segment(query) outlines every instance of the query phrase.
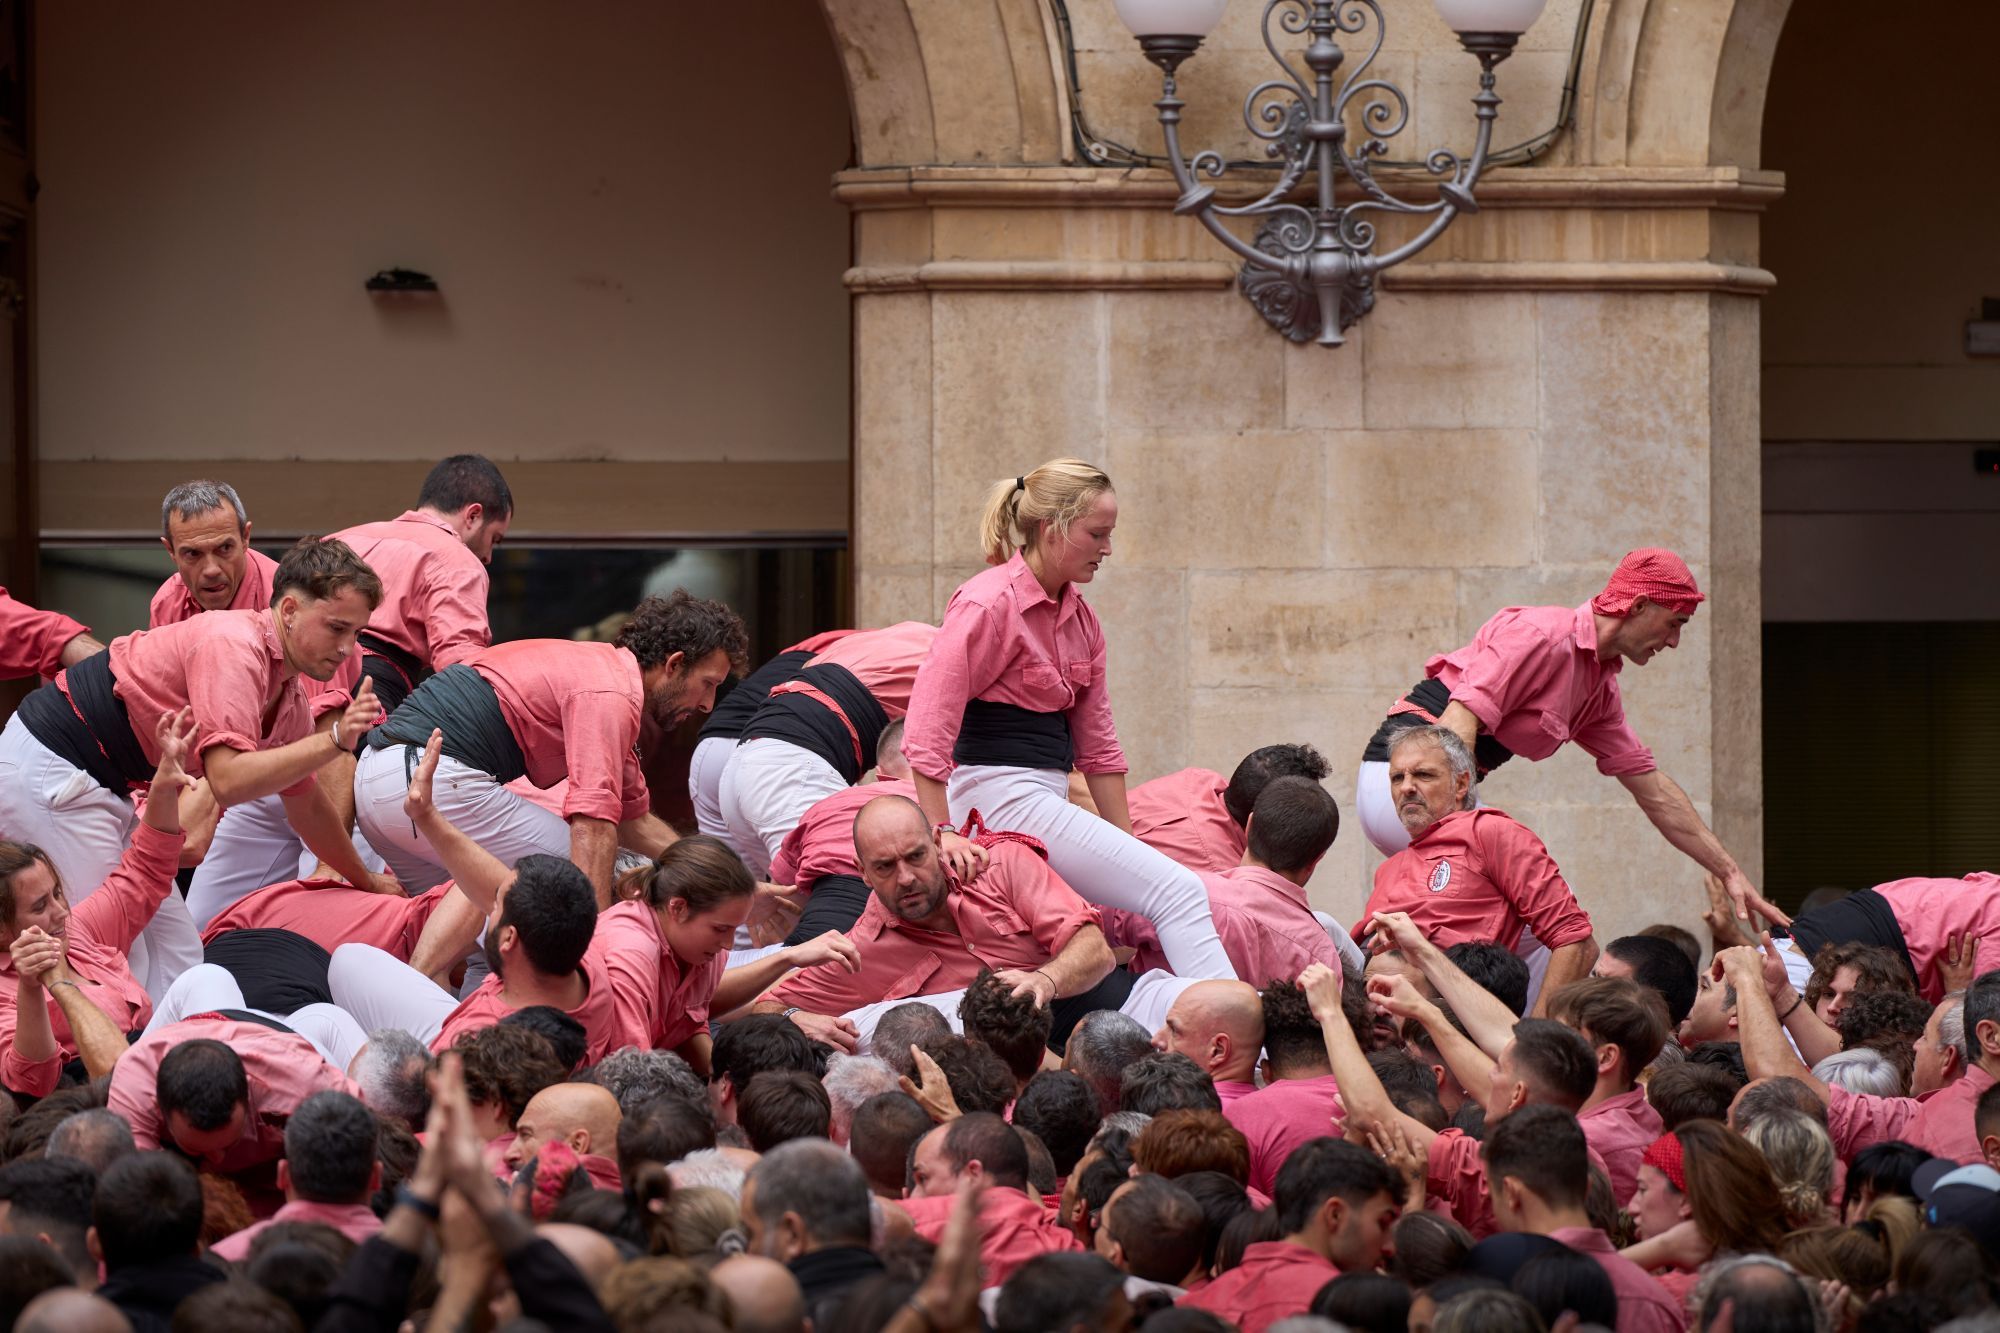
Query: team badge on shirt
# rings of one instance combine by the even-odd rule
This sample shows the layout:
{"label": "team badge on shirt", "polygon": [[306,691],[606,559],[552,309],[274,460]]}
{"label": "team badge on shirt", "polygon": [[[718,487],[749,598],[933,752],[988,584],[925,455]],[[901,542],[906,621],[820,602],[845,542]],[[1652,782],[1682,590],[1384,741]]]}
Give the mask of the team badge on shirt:
{"label": "team badge on shirt", "polygon": [[1429,890],[1434,893],[1442,892],[1450,883],[1452,876],[1452,868],[1448,859],[1439,862],[1434,868],[1429,878],[1428,885]]}

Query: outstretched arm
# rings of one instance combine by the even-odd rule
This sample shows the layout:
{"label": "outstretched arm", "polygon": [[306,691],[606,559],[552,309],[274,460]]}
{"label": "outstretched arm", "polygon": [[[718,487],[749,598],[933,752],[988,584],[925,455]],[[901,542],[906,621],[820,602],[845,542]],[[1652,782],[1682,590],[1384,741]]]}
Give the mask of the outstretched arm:
{"label": "outstretched arm", "polygon": [[1421,970],[1461,1022],[1474,1043],[1489,1057],[1496,1059],[1512,1037],[1517,1017],[1504,1003],[1457,968],[1405,912],[1376,912],[1364,930],[1381,934]]}
{"label": "outstretched arm", "polygon": [[1739,1041],[1746,1068],[1752,1080],[1787,1076],[1809,1085],[1824,1102],[1828,1096],[1828,1089],[1801,1060],[1786,1038],[1766,989],[1762,968],[1762,956],[1757,949],[1739,947],[1726,950],[1713,963],[1721,978],[1735,989]]}
{"label": "outstretched arm", "polygon": [[456,886],[482,917],[491,911],[496,893],[511,872],[508,867],[445,818],[433,803],[433,783],[442,745],[442,731],[433,729],[405,793],[404,812],[435,851]]}
{"label": "outstretched arm", "polygon": [[1739,920],[1750,921],[1753,910],[1778,925],[1790,925],[1790,918],[1762,897],[1735,860],[1701,818],[1683,789],[1663,772],[1656,769],[1643,773],[1619,775],[1619,779],[1651,822],[1671,844],[1723,882]]}
{"label": "outstretched arm", "polygon": [[1298,979],[1320,1024],[1333,1074],[1347,1111],[1346,1137],[1365,1146],[1367,1132],[1392,1127],[1399,1128],[1414,1150],[1427,1154],[1436,1132],[1396,1108],[1347,1024],[1340,1002],[1340,977],[1332,970],[1318,963],[1309,966]]}
{"label": "outstretched arm", "polygon": [[1438,1006],[1420,994],[1406,976],[1397,974],[1375,977],[1366,984],[1369,997],[1383,1010],[1400,1018],[1413,1019],[1423,1025],[1451,1072],[1471,1099],[1483,1105],[1487,1100],[1495,1060],[1453,1025]]}

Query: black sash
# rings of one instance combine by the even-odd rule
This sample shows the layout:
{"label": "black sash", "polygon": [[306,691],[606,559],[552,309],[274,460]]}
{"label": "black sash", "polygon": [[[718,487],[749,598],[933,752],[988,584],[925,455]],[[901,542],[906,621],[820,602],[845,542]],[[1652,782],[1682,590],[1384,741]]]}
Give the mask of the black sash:
{"label": "black sash", "polygon": [[733,685],[718,700],[698,734],[698,740],[716,738],[733,739],[738,738],[769,696],[770,690],[776,685],[794,679],[814,654],[803,649],[779,654]]}
{"label": "black sash", "polygon": [[427,665],[418,657],[364,629],[357,637],[363,651],[362,670],[364,675],[374,683],[374,693],[381,702],[385,713],[393,712],[414,689],[433,674]]}
{"label": "black sash", "polygon": [[505,719],[493,687],[471,667],[459,663],[431,676],[406,698],[386,722],[370,731],[367,742],[370,748],[386,748],[393,745],[424,746],[433,728],[443,731],[443,753],[504,783],[526,775],[525,758]]}
{"label": "black sash", "polygon": [[251,927],[225,931],[205,947],[204,961],[224,968],[235,978],[247,1004],[257,1009],[289,1014],[312,1003],[332,1003],[329,981],[330,953],[313,940],[289,930]]}
{"label": "black sash", "polygon": [[885,710],[853,673],[835,664],[823,664],[800,671],[798,679],[813,685],[838,705],[854,728],[852,736],[841,718],[812,697],[797,693],[772,694],[742,731],[743,742],[765,738],[780,739],[817,755],[834,767],[851,786],[874,764],[874,750],[888,721]]}
{"label": "black sash", "polygon": [[822,876],[810,885],[807,903],[794,930],[784,942],[788,946],[802,945],[830,930],[849,931],[865,909],[872,892],[864,881],[854,876],[830,874]]}
{"label": "black sash", "polygon": [[1074,765],[1074,748],[1066,713],[1039,713],[1013,705],[981,700],[968,701],[953,754],[955,763],[1055,770],[1067,773]]}
{"label": "black sash", "polygon": [[1789,933],[1802,954],[1811,961],[1828,944],[1858,943],[1889,949],[1900,956],[1914,982],[1918,975],[1901,928],[1887,902],[1874,889],[1863,889],[1795,918]]}
{"label": "black sash", "polygon": [[[1388,762],[1391,739],[1403,731],[1429,724],[1423,717],[1410,713],[1399,713],[1388,716],[1370,739],[1363,755],[1363,762]],[[1428,678],[1414,687],[1405,697],[1407,701],[1423,709],[1434,719],[1441,717],[1451,701],[1448,688],[1437,678]],[[1475,763],[1481,778],[1513,757],[1513,752],[1488,733],[1477,736],[1474,752]]]}
{"label": "black sash", "polygon": [[64,674],[68,697],[51,682],[31,693],[18,709],[25,727],[43,746],[86,772],[103,787],[120,795],[150,780],[157,766],[147,761],[131,725],[125,704],[115,694],[116,682],[109,665],[110,654],[102,651],[83,660]]}

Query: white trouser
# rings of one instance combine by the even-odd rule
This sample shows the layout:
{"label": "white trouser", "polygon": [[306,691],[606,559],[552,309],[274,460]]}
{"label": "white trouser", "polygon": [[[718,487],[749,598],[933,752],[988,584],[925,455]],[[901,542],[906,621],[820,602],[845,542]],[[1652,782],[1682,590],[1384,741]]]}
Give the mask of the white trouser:
{"label": "white trouser", "polygon": [[1787,937],[1776,940],[1780,956],[1785,965],[1789,983],[1802,996],[1811,980],[1814,968],[1813,962],[1798,946],[1794,939]]}
{"label": "white trouser", "polygon": [[[305,876],[317,866],[319,858],[307,849],[291,825],[281,796],[273,795],[228,808],[222,815],[209,849],[193,875],[186,901],[197,930],[206,930],[211,921],[246,896],[263,887]],[[358,830],[352,842],[365,867],[380,874],[386,865]]]}
{"label": "white trouser", "polygon": [[738,746],[734,737],[710,737],[699,740],[689,759],[689,792],[699,832],[729,841],[731,836],[722,812],[720,797],[722,776],[731,755]]}
{"label": "white trouser", "polygon": [[1343,962],[1358,972],[1364,971],[1366,964],[1366,956],[1346,929],[1330,914],[1314,909],[1312,914],[1329,935]]}
{"label": "white trouser", "polygon": [[329,987],[336,1004],[370,1032],[388,1028],[403,1030],[429,1046],[460,1001],[406,963],[373,946],[349,943],[334,949],[328,975]]}
{"label": "white trouser", "polygon": [[[1119,1011],[1131,1017],[1150,1033],[1156,1033],[1163,1027],[1166,1014],[1180,994],[1199,981],[1156,969],[1139,975]],[[952,1032],[963,1035],[959,1006],[966,991],[962,990],[877,1002],[848,1012],[843,1016],[855,1025],[862,1049],[866,1048],[880,1019],[890,1010],[907,1003],[924,1003],[938,1010],[946,1019]]]}
{"label": "white trouser", "polygon": [[[1384,856],[1392,856],[1409,846],[1409,834],[1399,818],[1389,785],[1389,764],[1385,761],[1363,761],[1359,767],[1355,805],[1367,840]],[[1475,781],[1471,792],[1474,808],[1480,807],[1479,786]]]}
{"label": "white trouser", "polygon": [[[17,712],[0,733],[0,837],[36,844],[48,855],[73,905],[84,900],[114,871],[123,856],[137,822],[137,812],[130,797],[107,790],[83,770],[48,749],[28,731]],[[135,978],[153,997],[161,996],[185,969],[201,961],[203,953],[198,933],[178,890],[172,890],[127,954]]]}
{"label": "white trouser", "polygon": [[781,844],[812,805],[850,785],[831,764],[803,748],[775,738],[761,738],[739,744],[730,755],[719,784],[719,805],[731,842],[759,880],[765,878]]}
{"label": "white trouser", "polygon": [[219,1010],[235,1010],[259,1014],[283,1023],[312,1044],[329,1064],[344,1073],[366,1042],[366,1032],[346,1010],[326,1002],[307,1005],[286,1016],[248,1007],[233,975],[218,965],[200,963],[184,971],[157,1002],[154,1015],[142,1035],[150,1036],[159,1029],[193,1015]]}
{"label": "white trouser", "polygon": [[[444,819],[510,868],[523,856],[540,853],[567,858],[572,850],[568,823],[560,816],[506,789],[494,776],[447,756],[441,756],[433,780],[433,804]],[[421,894],[448,877],[436,853],[402,810],[409,782],[405,745],[364,751],[355,773],[355,806],[359,830],[409,894]]]}
{"label": "white trouser", "polygon": [[954,821],[962,824],[976,809],[988,829],[1022,833],[1038,839],[1046,846],[1051,867],[1081,896],[1092,903],[1135,912],[1151,920],[1173,972],[1188,978],[1235,979],[1235,972],[1216,932],[1206,891],[1197,875],[1101,818],[1069,803],[1067,774],[1058,771],[969,764],[955,769],[948,783],[949,806]]}

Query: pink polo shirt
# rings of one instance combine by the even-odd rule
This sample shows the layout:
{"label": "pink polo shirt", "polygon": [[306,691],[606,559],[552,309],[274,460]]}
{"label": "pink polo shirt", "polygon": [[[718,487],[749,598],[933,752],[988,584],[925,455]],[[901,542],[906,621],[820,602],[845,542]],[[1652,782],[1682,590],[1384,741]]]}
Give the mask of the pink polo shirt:
{"label": "pink polo shirt", "polygon": [[[1043,1253],[1079,1250],[1083,1248],[1072,1231],[1054,1220],[1052,1214],[1018,1188],[990,1186],[981,1199],[981,1262],[984,1274],[982,1287],[999,1286],[1027,1261]],[[918,1236],[937,1245],[940,1241],[956,1200],[950,1195],[899,1200],[896,1204],[911,1216]]]}
{"label": "pink polo shirt", "polygon": [[[1579,607],[1508,607],[1497,613],[1482,626],[1467,647],[1429,659],[1424,673],[1446,684],[1452,699],[1473,712],[1485,730],[1516,755],[1532,761],[1549,757],[1565,742],[1573,741],[1596,758],[1599,771],[1614,777],[1655,771],[1654,757],[1627,723],[1617,680],[1623,660],[1599,661],[1595,619],[1589,603]],[[1424,711],[1401,699],[1389,714]]]}
{"label": "pink polo shirt", "polygon": [[1873,1143],[1894,1139],[1909,1142],[1937,1156],[1967,1164],[1983,1160],[1974,1124],[1974,1112],[1980,1095],[1996,1081],[1992,1074],[1976,1065],[1952,1083],[1916,1098],[1856,1094],[1830,1084],[1827,1103],[1829,1128],[1836,1152],[1843,1161],[1851,1161],[1856,1152]]}
{"label": "pink polo shirt", "polygon": [[1073,584],[1064,586],[1059,600],[1048,595],[1017,552],[1010,560],[974,576],[954,592],[932,649],[919,672],[911,696],[904,751],[914,771],[941,781],[949,776],[966,703],[976,699],[1012,705],[1036,712],[1067,714],[1078,769],[1087,774],[1125,772],[1127,765],[1116,736],[1106,682],[1107,649],[1097,617]]}
{"label": "pink polo shirt", "polygon": [[382,579],[384,598],[369,619],[368,631],[438,670],[469,659],[492,641],[487,612],[488,569],[440,518],[411,509],[393,520],[358,525],[332,535],[348,544]]}
{"label": "pink polo shirt", "polygon": [[988,868],[969,885],[954,881],[944,903],[957,928],[955,934],[920,928],[894,917],[873,894],[849,936],[859,951],[862,970],[853,974],[837,963],[799,970],[769,994],[770,999],[818,1013],[840,1014],[873,1002],[939,993],[969,986],[981,968],[1031,970],[1048,962],[1084,927],[1098,925],[1098,912],[1071,889],[1034,850],[1013,841],[993,843]]}
{"label": "pink polo shirt", "polygon": [[242,898],[212,919],[202,935],[204,945],[235,929],[282,929],[304,936],[330,952],[345,943],[365,943],[407,962],[431,914],[454,885],[449,880],[416,897],[371,893],[335,880],[292,880],[269,885]]}
{"label": "pink polo shirt", "polygon": [[826,875],[861,876],[853,839],[853,823],[860,810],[872,800],[886,796],[901,796],[915,801],[917,790],[911,781],[889,780],[843,788],[811,806],[786,836],[771,864],[771,882],[796,886],[809,891],[813,884]]}
{"label": "pink polo shirt", "polygon": [[[1449,1213],[1477,1239],[1485,1239],[1498,1229],[1491,1202],[1490,1187],[1481,1152],[1482,1144],[1455,1127],[1438,1133],[1429,1147],[1426,1174],[1426,1191],[1433,1201],[1444,1205]],[[1586,1142],[1590,1163],[1609,1172],[1603,1160]]]}
{"label": "pink polo shirt", "polygon": [[[1339,974],[1342,966],[1338,950],[1324,926],[1312,915],[1304,889],[1264,866],[1240,866],[1225,872],[1198,872],[1208,894],[1217,932],[1238,976],[1259,987],[1273,980],[1293,981],[1312,963],[1323,963]],[[1119,940],[1138,949],[1129,967],[1136,973],[1154,969],[1170,971],[1152,922],[1134,913],[1118,912],[1116,930]]]}
{"label": "pink polo shirt", "polygon": [[[585,1063],[594,1063],[625,1044],[633,1044],[618,1017],[611,986],[601,957],[587,950],[580,968],[588,987],[582,1003],[565,1011],[584,1026],[587,1044]],[[497,974],[491,974],[446,1017],[431,1049],[439,1054],[451,1048],[459,1036],[491,1027],[521,1006],[505,998],[503,979]]]}
{"label": "pink polo shirt", "polygon": [[[126,705],[131,727],[148,764],[157,764],[160,756],[153,732],[159,715],[191,706],[198,734],[185,768],[190,777],[204,777],[203,754],[216,745],[244,752],[274,749],[311,735],[312,725],[303,679],[288,669],[269,610],[210,612],[159,628],[116,638],[108,649],[116,696]],[[302,795],[314,786],[315,777],[311,772],[280,794]],[[66,672],[56,680],[67,696]]]}
{"label": "pink polo shirt", "polygon": [[657,915],[644,902],[620,902],[600,914],[590,951],[601,963],[608,980],[614,1006],[608,1050],[616,1050],[625,1045],[672,1050],[706,1029],[714,992],[728,964],[728,951],[721,950],[703,964],[689,965],[677,956],[660,933]]}
{"label": "pink polo shirt", "polygon": [[382,1222],[367,1204],[340,1205],[292,1199],[270,1217],[229,1235],[209,1248],[213,1256],[229,1262],[240,1262],[248,1258],[252,1243],[261,1232],[272,1225],[287,1222],[316,1223],[330,1226],[359,1245],[382,1230]]}
{"label": "pink polo shirt", "polygon": [[245,1069],[248,1083],[248,1115],[243,1138],[221,1153],[201,1160],[204,1167],[227,1175],[282,1156],[284,1126],[290,1115],[313,1093],[332,1090],[360,1098],[361,1089],[328,1064],[305,1037],[258,1024],[211,1015],[199,1015],[165,1026],[140,1039],[119,1056],[111,1075],[108,1108],[126,1119],[141,1151],[157,1150],[168,1139],[156,1096],[158,1065],[170,1050],[188,1040],[214,1039],[234,1049]]}
{"label": "pink polo shirt", "polygon": [[[272,589],[278,562],[251,547],[245,571],[226,610],[236,611],[269,609],[272,601]],[[162,583],[151,600],[149,611],[149,627],[153,629],[194,618],[204,613],[204,608],[196,600],[183,579],[177,573]]]}
{"label": "pink polo shirt", "polygon": [[1133,787],[1128,797],[1133,833],[1144,843],[1190,869],[1220,873],[1234,869],[1242,862],[1247,846],[1246,830],[1230,816],[1224,800],[1228,780],[1211,770],[1190,767]]}
{"label": "pink polo shirt", "polygon": [[52,678],[61,668],[61,650],[73,637],[87,632],[87,627],[65,615],[35,608],[12,598],[0,586],[0,680],[38,675]]}
{"label": "pink polo shirt", "polygon": [[[152,1018],[154,1002],[131,972],[127,956],[132,943],[174,887],[183,836],[162,832],[141,821],[115,870],[89,896],[72,907],[67,926],[69,968],[81,981],[84,994],[124,1033],[141,1027]],[[0,950],[0,1082],[17,1093],[37,1098],[55,1090],[63,1062],[78,1055],[72,1032],[56,999],[44,992],[58,1053],[39,1063],[22,1060],[12,1045],[18,1022],[18,979],[11,954]]]}
{"label": "pink polo shirt", "polygon": [[[937,628],[925,622],[905,621],[881,629],[857,631],[840,636],[804,665],[808,668],[821,665],[839,666],[850,672],[893,720],[906,716],[917,674],[939,632]],[[854,726],[838,703],[805,679],[795,679],[773,686],[770,695],[805,694],[843,719],[851,735],[856,734]],[[874,755],[860,755],[864,768],[873,766]]]}
{"label": "pink polo shirt", "polygon": [[1375,912],[1406,912],[1439,948],[1467,941],[1499,942],[1512,949],[1525,926],[1533,926],[1536,938],[1552,950],[1590,937],[1593,925],[1541,840],[1525,826],[1495,808],[1451,812],[1412,839],[1409,846],[1376,868],[1373,891],[1353,931],[1358,942]]}
{"label": "pink polo shirt", "polygon": [[1277,1172],[1293,1151],[1315,1138],[1340,1135],[1345,1112],[1334,1077],[1330,1073],[1316,1077],[1275,1080],[1249,1094],[1224,1104],[1223,1115],[1247,1138],[1250,1152],[1249,1186],[1268,1195],[1274,1188]]}
{"label": "pink polo shirt", "polygon": [[1550,1231],[1549,1237],[1595,1260],[1611,1280],[1617,1303],[1616,1333],[1680,1333],[1687,1326],[1680,1303],[1659,1282],[1638,1265],[1620,1255],[1605,1234],[1595,1227],[1564,1227]]}
{"label": "pink polo shirt", "polygon": [[1577,1118],[1590,1147],[1604,1160],[1617,1204],[1624,1208],[1636,1192],[1638,1167],[1645,1150],[1664,1133],[1661,1117],[1648,1103],[1643,1088],[1636,1088],[1580,1111]]}
{"label": "pink polo shirt", "polygon": [[1245,1249],[1241,1263],[1181,1298],[1176,1304],[1208,1311],[1234,1323],[1244,1333],[1261,1333],[1270,1325],[1290,1316],[1306,1313],[1319,1289],[1341,1273],[1328,1259],[1297,1244],[1282,1240],[1251,1243]]}
{"label": "pink polo shirt", "polygon": [[566,777],[571,785],[562,813],[565,818],[579,815],[615,823],[640,817],[650,810],[650,797],[637,752],[643,701],[641,674],[635,655],[611,644],[532,639],[498,644],[476,653],[468,664],[493,686],[506,722],[524,756],[528,779],[543,789]]}
{"label": "pink polo shirt", "polygon": [[1910,878],[1877,885],[1874,891],[1886,901],[1903,935],[1924,998],[1935,1006],[1944,996],[1940,967],[1948,935],[1969,933],[1976,941],[1975,976],[2000,967],[2000,875],[1978,871],[1958,879]]}

